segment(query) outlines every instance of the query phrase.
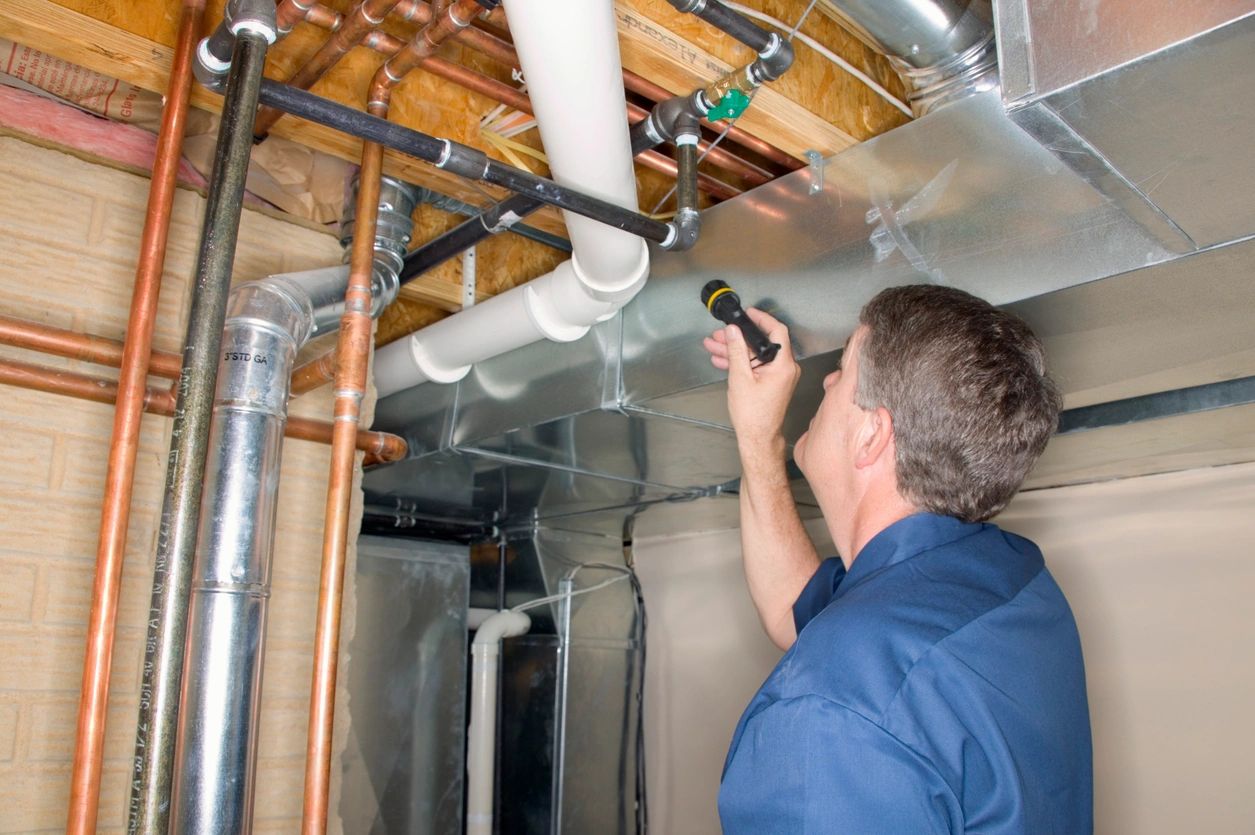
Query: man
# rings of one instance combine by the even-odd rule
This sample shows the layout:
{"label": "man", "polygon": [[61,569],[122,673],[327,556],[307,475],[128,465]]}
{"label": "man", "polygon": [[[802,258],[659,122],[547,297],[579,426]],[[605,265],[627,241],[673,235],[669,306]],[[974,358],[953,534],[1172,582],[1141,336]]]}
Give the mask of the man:
{"label": "man", "polygon": [[732,738],[718,803],[725,835],[781,833],[984,833],[1087,833],[1092,831],[1091,743],[1081,650],[1071,611],[1033,543],[984,523],[1010,501],[1055,429],[1061,398],[1045,372],[1043,346],[1023,322],[964,292],[934,285],[886,289],[865,306],[808,430],[793,447],[794,458],[813,490],[840,558],[821,561],[802,526],[788,487],[783,418],[800,374],[784,325],[759,310],[747,313],[782,350],[773,363],[754,367],[740,331],[731,326],[704,341],[714,365],[729,372],[728,402],[744,468],[740,498],[744,567],[752,599],[769,637],[787,652],[748,706]]}

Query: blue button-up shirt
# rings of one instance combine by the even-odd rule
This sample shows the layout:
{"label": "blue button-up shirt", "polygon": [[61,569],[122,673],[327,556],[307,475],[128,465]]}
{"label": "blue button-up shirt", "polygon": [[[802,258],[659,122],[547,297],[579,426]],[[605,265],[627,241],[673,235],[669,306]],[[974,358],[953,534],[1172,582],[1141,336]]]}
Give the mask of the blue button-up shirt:
{"label": "blue button-up shirt", "polygon": [[980,832],[984,835],[1035,833],[1083,835],[1092,831],[1091,740],[1081,649],[1072,612],[1033,543],[988,524],[966,524],[949,517],[920,513],[891,525],[866,544],[847,574],[840,560],[825,560],[793,607],[799,636],[752,700],[735,730],[718,799],[725,835],[784,833],[848,833],[854,835]]}

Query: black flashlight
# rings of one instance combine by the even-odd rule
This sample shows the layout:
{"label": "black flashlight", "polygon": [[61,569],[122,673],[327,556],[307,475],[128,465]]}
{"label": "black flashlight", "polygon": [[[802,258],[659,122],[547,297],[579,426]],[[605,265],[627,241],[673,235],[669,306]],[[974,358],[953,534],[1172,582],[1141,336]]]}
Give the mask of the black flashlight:
{"label": "black flashlight", "polygon": [[776,356],[781,346],[771,341],[762,331],[746,314],[737,295],[727,283],[718,279],[709,281],[701,290],[701,300],[714,317],[728,325],[736,325],[740,330],[756,359],[762,363],[770,363]]}

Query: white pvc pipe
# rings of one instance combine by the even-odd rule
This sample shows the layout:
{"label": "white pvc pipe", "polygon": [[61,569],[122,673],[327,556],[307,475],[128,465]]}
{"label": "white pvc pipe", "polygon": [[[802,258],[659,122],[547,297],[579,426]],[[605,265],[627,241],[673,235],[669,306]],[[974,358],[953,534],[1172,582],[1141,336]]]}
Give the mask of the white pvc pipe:
{"label": "white pvc pipe", "polygon": [[[510,25],[554,180],[632,210],[638,209],[613,0],[504,0]],[[641,289],[649,272],[648,248],[640,237],[564,211],[573,250],[572,258],[550,273],[446,319],[376,352],[375,381],[381,397],[427,381],[456,382],[476,363],[542,339],[566,342],[581,338],[593,324],[611,317]]]}
{"label": "white pvc pipe", "polygon": [[507,610],[493,614],[479,626],[472,644],[473,671],[472,676],[471,713],[468,731],[467,788],[467,810],[466,835],[492,835],[496,733],[497,697],[501,639],[524,634],[530,629],[530,620],[526,614]]}

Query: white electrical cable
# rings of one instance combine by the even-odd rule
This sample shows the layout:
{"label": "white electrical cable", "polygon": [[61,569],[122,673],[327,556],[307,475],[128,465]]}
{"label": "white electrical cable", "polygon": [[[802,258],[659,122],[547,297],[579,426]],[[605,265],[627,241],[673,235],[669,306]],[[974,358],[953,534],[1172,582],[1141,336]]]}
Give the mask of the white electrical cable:
{"label": "white electrical cable", "polygon": [[[796,37],[834,64],[861,81],[881,97],[908,116],[913,118],[913,113],[909,107],[880,84],[863,72],[810,36],[794,30]],[[724,5],[748,17],[756,19],[782,31],[789,31],[792,27],[780,20],[731,0],[723,0]]]}
{"label": "white electrical cable", "polygon": [[547,604],[559,601],[566,597],[573,597],[599,590],[615,583],[623,581],[631,577],[630,573],[623,573],[609,579],[585,588],[575,590],[567,594],[556,594],[526,602],[513,607],[510,611],[521,612]]}

